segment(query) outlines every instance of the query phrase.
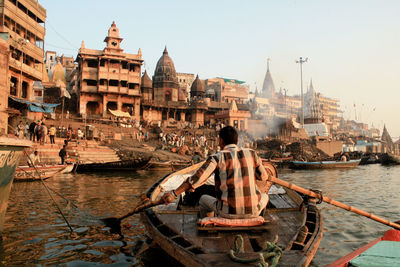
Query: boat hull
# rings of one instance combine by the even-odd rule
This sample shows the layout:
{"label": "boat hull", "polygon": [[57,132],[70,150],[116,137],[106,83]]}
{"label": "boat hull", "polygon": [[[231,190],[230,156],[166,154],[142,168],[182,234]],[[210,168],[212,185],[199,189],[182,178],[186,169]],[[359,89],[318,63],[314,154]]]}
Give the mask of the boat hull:
{"label": "boat hull", "polygon": [[[244,264],[232,261],[228,255],[229,250],[233,244],[235,236],[239,234],[247,238],[245,242],[259,242],[272,241],[275,235],[279,235],[278,245],[285,247],[282,257],[279,263],[280,266],[308,266],[317,250],[322,237],[323,228],[322,219],[314,200],[303,202],[303,198],[294,191],[286,189],[286,198],[281,199],[280,196],[270,196],[270,202],[278,206],[274,208],[268,208],[265,217],[274,218],[267,228],[258,232],[231,229],[226,232],[218,232],[200,233],[196,230],[197,218],[197,211],[175,208],[163,205],[149,209],[141,213],[141,219],[152,238],[165,252],[185,266],[244,266]],[[171,175],[167,175],[151,187],[147,193],[150,200],[154,201],[165,191],[161,188],[167,183]],[[299,229],[305,226],[309,230],[304,242],[298,241]],[[193,170],[196,165],[174,172],[174,175],[184,175],[189,170]],[[283,199],[292,201],[292,206],[278,207]],[[246,247],[246,254],[249,258],[259,255],[257,251],[247,251],[250,247]]]}
{"label": "boat hull", "polygon": [[68,165],[54,165],[52,166],[39,166],[35,167],[23,166],[17,166],[15,174],[15,179],[14,177],[15,182],[23,182],[40,181],[41,179],[45,180],[50,178],[58,174],[72,171],[73,165],[72,166]]}
{"label": "boat hull", "polygon": [[[400,242],[400,230],[391,229],[386,232],[382,237],[378,238],[350,253],[327,266],[330,267],[344,267],[349,266],[350,262],[358,257],[363,253],[369,249],[375,246],[380,242],[383,241]],[[379,264],[378,262],[374,262],[374,257],[368,257],[368,260],[371,266],[378,266]],[[379,253],[374,253],[377,259],[379,260],[386,257],[387,255],[379,255]],[[388,261],[396,259],[393,257],[392,259],[389,254]],[[397,257],[397,263],[400,263],[400,261]],[[393,266],[397,266],[397,265],[392,262]],[[393,255],[394,257],[398,255]]]}
{"label": "boat hull", "polygon": [[342,161],[328,161],[314,162],[310,162],[292,161],[290,168],[295,169],[326,169],[347,168],[352,168],[356,167],[360,164],[360,160],[351,160],[346,162]]}
{"label": "boat hull", "polygon": [[17,140],[5,138],[1,138],[0,141],[0,232],[2,231],[4,223],[5,215],[8,204],[9,196],[13,182],[16,169],[18,163],[22,155],[24,148],[31,146],[30,142],[22,142]]}
{"label": "boat hull", "polygon": [[144,159],[142,160],[127,160],[111,162],[101,163],[99,163],[77,164],[76,170],[78,173],[89,172],[120,171],[135,171],[142,168],[147,165],[150,159]]}

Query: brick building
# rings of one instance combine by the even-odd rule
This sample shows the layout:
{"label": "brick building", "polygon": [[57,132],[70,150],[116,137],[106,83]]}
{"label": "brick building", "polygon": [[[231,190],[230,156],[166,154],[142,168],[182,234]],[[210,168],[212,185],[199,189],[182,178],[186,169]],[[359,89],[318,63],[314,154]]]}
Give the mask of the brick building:
{"label": "brick building", "polygon": [[[46,10],[36,1],[32,0],[4,0],[0,2],[0,32],[6,33],[10,36],[6,38],[9,46],[9,56],[7,80],[8,94],[19,99],[30,100],[34,100],[33,87],[34,81],[41,81],[43,76],[43,61],[44,53],[43,49],[45,33]],[[20,110],[12,105],[16,103],[11,101],[9,111],[14,108],[15,112],[19,114]],[[23,115],[33,118],[33,114],[26,110],[22,110]]]}
{"label": "brick building", "polygon": [[140,120],[140,90],[142,57],[140,48],[137,54],[132,54],[124,53],[121,47],[121,43],[123,39],[119,37],[119,31],[114,21],[113,22],[104,41],[107,46],[102,50],[86,49],[83,41],[76,60],[78,63],[77,78],[77,100],[78,110],[81,115],[95,116],[99,114],[104,117],[109,115],[108,110],[115,110],[129,112],[134,119]]}

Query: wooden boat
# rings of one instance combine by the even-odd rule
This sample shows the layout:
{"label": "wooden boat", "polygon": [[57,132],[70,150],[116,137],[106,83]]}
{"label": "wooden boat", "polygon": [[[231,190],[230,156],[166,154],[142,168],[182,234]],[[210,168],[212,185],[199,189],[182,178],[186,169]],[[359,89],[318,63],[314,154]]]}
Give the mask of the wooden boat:
{"label": "wooden boat", "polygon": [[126,160],[110,162],[100,163],[86,163],[82,164],[82,163],[77,164],[76,169],[78,173],[86,172],[113,171],[135,171],[142,168],[147,165],[150,160],[150,158],[145,158],[147,159],[142,159]]}
{"label": "wooden boat", "polygon": [[66,165],[36,166],[36,170],[34,167],[24,166],[18,166],[16,169],[15,178],[15,182],[41,181],[41,179],[45,180],[55,176],[55,175],[63,173],[70,172],[72,171],[73,165],[68,165],[64,164]]}
{"label": "wooden boat", "polygon": [[18,139],[8,138],[4,137],[0,137],[0,233],[3,228],[6,210],[8,203],[9,196],[12,185],[14,180],[14,176],[18,162],[19,162],[23,152],[24,148],[31,147],[32,143],[29,141]]}
{"label": "wooden boat", "polygon": [[75,163],[68,163],[67,162],[66,167],[64,170],[63,169],[61,173],[70,173],[74,170],[75,166]]}
{"label": "wooden boat", "polygon": [[176,171],[189,166],[192,164],[191,161],[174,161],[171,163],[172,171]]}
{"label": "wooden boat", "polygon": [[173,168],[171,167],[172,161],[170,160],[166,161],[162,161],[150,160],[146,166],[145,165],[145,169],[157,171],[155,170],[170,170]]}
{"label": "wooden boat", "polygon": [[156,170],[163,171],[175,171],[191,165],[191,161],[190,161],[170,160],[168,161],[150,161],[145,168],[146,169],[156,171]]}
{"label": "wooden boat", "polygon": [[325,161],[313,162],[293,161],[291,163],[290,168],[295,169],[323,169],[344,168],[353,168],[359,165],[359,164],[361,160],[359,158],[358,160],[340,161]]}
{"label": "wooden boat", "polygon": [[399,165],[400,163],[400,157],[399,155],[395,155],[390,153],[383,153],[381,157],[381,164],[384,165]]}
{"label": "wooden boat", "polygon": [[281,158],[276,158],[266,159],[262,159],[263,163],[265,162],[269,162],[274,164],[275,166],[279,168],[283,168],[289,166],[293,160],[293,157],[285,157]]}
{"label": "wooden boat", "polygon": [[386,232],[383,236],[377,239],[350,253],[338,260],[329,265],[329,267],[361,266],[400,266],[400,230],[391,229]]}
{"label": "wooden boat", "polygon": [[[279,266],[307,266],[317,251],[322,235],[323,228],[321,215],[316,206],[315,199],[309,199],[303,198],[293,190],[279,188],[277,194],[269,194],[270,200],[263,218],[269,222],[261,226],[243,227],[198,227],[198,208],[185,206],[181,198],[168,205],[161,205],[148,209],[141,213],[141,218],[151,236],[156,243],[171,256],[181,263],[186,266],[244,266],[244,264],[232,261],[228,254],[234,246],[236,235],[242,235],[245,253],[240,253],[240,257],[259,259],[259,253],[264,247],[266,241],[272,242],[278,236],[277,244],[284,249],[279,262]],[[152,201],[157,201],[166,191],[174,189],[202,165],[199,163],[168,175],[157,182],[147,191],[147,197]],[[270,163],[269,168],[276,170]]]}

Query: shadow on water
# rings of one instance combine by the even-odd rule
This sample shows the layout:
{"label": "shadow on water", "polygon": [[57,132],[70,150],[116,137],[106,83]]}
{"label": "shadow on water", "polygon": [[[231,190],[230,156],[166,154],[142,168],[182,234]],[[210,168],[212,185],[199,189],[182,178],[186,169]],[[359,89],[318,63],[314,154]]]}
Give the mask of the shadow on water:
{"label": "shadow on water", "polygon": [[[102,264],[120,266],[142,265],[147,266],[178,266],[176,262],[151,243],[137,213],[123,221],[123,240],[119,235],[110,233],[109,229],[102,224],[101,218],[121,216],[133,209],[140,195],[166,173],[137,172],[137,173],[118,173],[63,175],[48,180],[47,184],[77,205],[78,210],[59,197],[54,196],[65,214],[75,233],[71,235],[67,226],[60,216],[40,183],[15,183],[12,189],[0,251],[0,266],[21,265],[97,266]],[[280,177],[303,187],[322,190],[325,195],[345,203],[374,213],[385,218],[395,221],[400,219],[399,195],[400,187],[398,175],[399,167],[388,168],[377,165],[368,165],[349,170],[286,171],[280,172]],[[376,238],[389,228],[371,220],[327,204],[322,204],[318,206],[322,211],[324,223],[324,235],[318,252],[312,262],[312,266],[323,266]]]}

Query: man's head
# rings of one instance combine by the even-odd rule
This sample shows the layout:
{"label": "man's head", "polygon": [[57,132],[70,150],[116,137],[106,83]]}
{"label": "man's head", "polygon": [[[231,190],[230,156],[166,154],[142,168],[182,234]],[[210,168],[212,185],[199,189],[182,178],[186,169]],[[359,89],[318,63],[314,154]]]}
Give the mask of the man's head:
{"label": "man's head", "polygon": [[36,151],[38,150],[34,151],[34,155],[38,155],[38,151]]}
{"label": "man's head", "polygon": [[224,146],[231,144],[237,144],[238,140],[238,134],[236,130],[231,126],[226,126],[219,131],[219,138],[221,150]]}

